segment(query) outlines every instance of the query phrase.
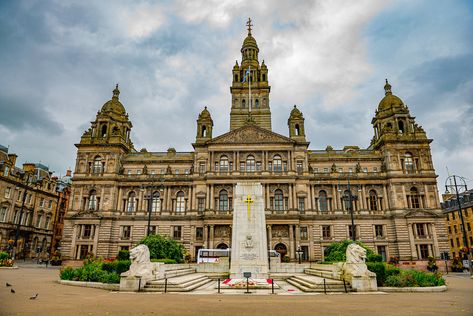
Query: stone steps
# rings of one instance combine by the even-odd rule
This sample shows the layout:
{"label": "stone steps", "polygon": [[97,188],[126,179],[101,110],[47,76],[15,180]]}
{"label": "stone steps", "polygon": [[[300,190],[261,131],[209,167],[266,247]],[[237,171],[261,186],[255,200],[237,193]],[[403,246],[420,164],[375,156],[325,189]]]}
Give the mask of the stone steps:
{"label": "stone steps", "polygon": [[316,276],[324,278],[333,278],[333,271],[329,270],[324,270],[309,268],[305,269],[304,268],[304,273],[307,274]]}
{"label": "stone steps", "polygon": [[184,269],[169,270],[165,272],[165,278],[171,278],[180,276],[185,275],[191,274],[196,272],[195,268],[182,268]]}
{"label": "stone steps", "polygon": [[[286,280],[290,284],[305,292],[324,292],[324,279],[325,279],[326,292],[345,292],[343,281],[320,277],[312,275],[296,275]],[[351,291],[351,286],[347,283],[346,285],[347,291]]]}
{"label": "stone steps", "polygon": [[[192,273],[167,279],[167,292],[188,292],[194,290],[213,281],[203,274],[197,273]],[[165,279],[161,279],[159,280],[149,281],[145,286],[143,290],[149,292],[164,292],[165,286]]]}

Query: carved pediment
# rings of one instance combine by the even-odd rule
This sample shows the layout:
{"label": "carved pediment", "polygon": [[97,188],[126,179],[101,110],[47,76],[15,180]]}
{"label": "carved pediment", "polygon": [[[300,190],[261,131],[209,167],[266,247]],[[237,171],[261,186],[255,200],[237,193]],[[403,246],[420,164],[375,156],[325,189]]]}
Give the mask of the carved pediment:
{"label": "carved pediment", "polygon": [[97,215],[95,211],[89,210],[83,210],[85,211],[80,211],[77,213],[72,215],[71,218],[77,219],[78,218],[84,218],[94,219],[98,219],[102,218],[98,215]]}
{"label": "carved pediment", "polygon": [[219,136],[209,141],[208,144],[248,144],[271,143],[294,143],[295,141],[289,138],[284,136],[262,128],[255,125],[246,125],[242,127],[229,132]]}
{"label": "carved pediment", "polygon": [[439,217],[439,213],[438,215],[436,212],[428,210],[419,210],[415,209],[417,210],[409,210],[405,212],[404,217],[408,218],[419,217],[430,217],[428,218],[435,217]]}

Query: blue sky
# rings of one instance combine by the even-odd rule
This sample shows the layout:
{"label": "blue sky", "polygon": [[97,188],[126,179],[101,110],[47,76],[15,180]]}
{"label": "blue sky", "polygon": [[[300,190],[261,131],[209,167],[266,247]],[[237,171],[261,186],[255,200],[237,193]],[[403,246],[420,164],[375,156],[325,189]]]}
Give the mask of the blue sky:
{"label": "blue sky", "polygon": [[146,148],[151,151],[165,151],[169,146],[181,151],[190,151],[195,135],[195,121],[200,110],[207,105],[214,119],[216,135],[229,130],[231,68],[240,56],[241,43],[246,35],[245,23],[250,13],[254,23],[254,34],[260,49],[260,57],[269,67],[269,80],[272,87],[270,101],[274,131],[287,135],[287,119],[293,104],[297,104],[306,118],[306,131],[312,149],[321,149],[330,144],[337,149],[347,145],[368,146],[373,133],[370,121],[383,94],[384,79],[388,78],[395,93],[408,105],[412,114],[433,140],[432,149],[435,167],[439,175],[439,188],[442,193],[447,165],[451,172],[473,179],[473,35],[473,6],[471,1],[213,1],[31,1],[0,1],[0,143],[19,155],[19,161],[41,161],[59,174],[75,164],[76,144],[103,104],[110,99],[115,83],[120,83],[121,98],[134,126],[132,134],[136,149]]}

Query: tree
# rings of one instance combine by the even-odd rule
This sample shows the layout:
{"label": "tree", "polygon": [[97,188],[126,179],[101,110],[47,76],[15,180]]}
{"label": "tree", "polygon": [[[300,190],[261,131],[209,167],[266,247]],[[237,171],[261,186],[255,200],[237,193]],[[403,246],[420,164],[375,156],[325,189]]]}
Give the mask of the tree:
{"label": "tree", "polygon": [[[348,240],[344,240],[339,242],[335,242],[331,244],[325,249],[324,254],[324,258],[326,262],[342,262],[346,261],[346,250],[349,244],[350,244],[354,241]],[[374,252],[364,244],[362,242],[356,241],[357,244],[367,250],[367,257],[366,262],[378,262],[382,261],[382,257]]]}
{"label": "tree", "polygon": [[147,245],[150,251],[150,259],[172,259],[179,263],[183,262],[183,257],[185,250],[184,246],[176,241],[167,237],[159,235],[151,235],[143,238],[138,244],[142,244]]}

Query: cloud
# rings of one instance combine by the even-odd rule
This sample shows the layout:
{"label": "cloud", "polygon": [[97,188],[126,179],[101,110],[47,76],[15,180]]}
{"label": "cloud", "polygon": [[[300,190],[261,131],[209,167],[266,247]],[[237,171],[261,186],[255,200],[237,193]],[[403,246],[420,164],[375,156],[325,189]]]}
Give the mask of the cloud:
{"label": "cloud", "polygon": [[[265,60],[269,70],[273,130],[287,135],[286,122],[293,104],[297,104],[306,118],[306,133],[313,149],[325,148],[328,143],[338,148],[348,145],[368,146],[373,133],[370,121],[383,94],[384,78],[389,77],[395,91],[410,107],[411,112],[434,140],[432,147],[437,171],[441,173],[445,164],[459,163],[458,173],[473,173],[466,165],[473,165],[468,150],[471,146],[472,88],[472,10],[463,2],[438,2],[434,7],[429,1],[297,1],[188,1],[156,2],[89,1],[50,1],[1,2],[0,7],[0,111],[0,132],[5,143],[24,156],[19,159],[50,161],[56,171],[74,164],[75,151],[73,147],[103,104],[110,99],[115,82],[120,84],[120,98],[129,113],[133,124],[132,137],[137,149],[164,151],[169,147],[188,152],[194,140],[197,114],[207,105],[214,119],[214,135],[227,132],[229,127],[231,69],[240,56],[241,43],[246,35],[245,24],[250,14],[254,25],[253,32],[260,49],[260,60]],[[453,159],[454,155],[463,155],[463,162]]]}

